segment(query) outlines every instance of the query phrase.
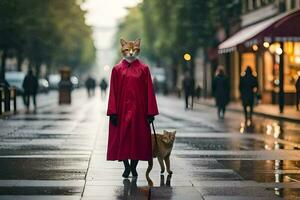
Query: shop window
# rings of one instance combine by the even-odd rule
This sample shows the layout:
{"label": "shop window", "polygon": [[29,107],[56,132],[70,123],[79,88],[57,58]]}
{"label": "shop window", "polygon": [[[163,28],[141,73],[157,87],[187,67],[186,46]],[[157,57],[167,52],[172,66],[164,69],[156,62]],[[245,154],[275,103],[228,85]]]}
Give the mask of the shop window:
{"label": "shop window", "polygon": [[249,66],[250,66],[252,70],[254,73],[255,75],[256,73],[256,57],[254,53],[244,53],[243,55],[242,53],[241,68],[241,72],[244,72],[248,65]]}
{"label": "shop window", "polygon": [[274,88],[274,76],[273,65],[274,67],[273,57],[271,53],[267,51],[264,54],[264,89],[268,91],[272,91]]}
{"label": "shop window", "polygon": [[298,77],[300,73],[300,42],[286,42],[284,43],[285,57],[285,91],[288,92],[295,92],[295,84]]}
{"label": "shop window", "polygon": [[[295,83],[300,73],[300,42],[285,42],[284,45],[284,83],[284,91],[287,93],[295,93]],[[280,63],[279,55],[276,54],[276,50],[281,47],[279,43],[273,43],[269,48],[264,54],[264,89],[268,91],[273,91],[278,92],[279,82],[279,61]]]}

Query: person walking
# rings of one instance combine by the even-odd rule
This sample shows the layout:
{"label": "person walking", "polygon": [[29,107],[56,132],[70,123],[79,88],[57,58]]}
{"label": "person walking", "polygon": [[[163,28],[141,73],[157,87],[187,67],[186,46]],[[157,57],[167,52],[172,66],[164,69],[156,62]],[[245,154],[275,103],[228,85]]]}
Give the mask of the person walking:
{"label": "person walking", "polygon": [[90,76],[86,79],[85,84],[87,90],[88,96],[89,97],[90,97],[94,95],[95,91],[94,92],[96,84],[96,83],[94,79]]}
{"label": "person walking", "polygon": [[106,92],[108,85],[108,84],[105,78],[103,78],[100,83],[99,85],[100,87],[101,93],[101,97],[104,98],[106,97]]}
{"label": "person walking", "polygon": [[[252,120],[253,107],[255,95],[258,89],[258,82],[256,76],[253,75],[252,70],[250,66],[247,66],[246,70],[245,71],[240,78],[239,91],[240,89],[241,98],[244,112],[245,120],[246,124],[249,125],[251,124]],[[249,112],[248,110],[249,107]]]}
{"label": "person walking", "polygon": [[133,177],[137,177],[138,175],[136,168],[139,160],[147,161],[152,159],[152,148],[150,123],[152,123],[155,115],[158,115],[158,110],[150,72],[148,66],[141,61],[137,57],[140,51],[140,39],[133,41],[127,41],[120,39],[123,58],[119,63],[113,67],[110,82],[110,89],[108,103],[107,114],[110,118],[109,123],[109,132],[107,154],[107,159],[112,161],[117,160],[123,162],[125,168],[122,176],[127,179],[131,172]]}
{"label": "person walking", "polygon": [[295,85],[296,89],[296,105],[297,111],[299,111],[299,107],[300,97],[300,77],[299,75]]}
{"label": "person walking", "polygon": [[194,88],[195,84],[194,79],[190,76],[189,72],[186,72],[182,83],[182,86],[184,90],[185,98],[185,109],[187,110],[189,107],[189,99],[191,96],[191,109],[193,109],[193,104],[194,92]]}
{"label": "person walking", "polygon": [[91,84],[91,88],[92,96],[95,96],[96,86],[97,84],[95,79],[93,78],[92,77]]}
{"label": "person walking", "polygon": [[216,103],[218,112],[218,118],[220,119],[224,119],[226,108],[226,106],[229,102],[230,97],[229,96],[229,82],[228,78],[225,74],[225,72],[223,66],[219,66],[216,71],[216,74],[213,80],[212,86],[213,94],[215,98]]}
{"label": "person walking", "polygon": [[199,84],[196,88],[196,92],[195,90],[196,94],[196,96],[198,100],[201,98],[202,94],[202,88]]}
{"label": "person walking", "polygon": [[38,80],[36,76],[33,73],[32,69],[29,69],[29,70],[23,81],[23,84],[22,84],[24,92],[24,100],[26,107],[26,112],[29,112],[30,102],[30,97],[32,97],[34,108],[35,113],[36,111],[36,97],[38,90]]}

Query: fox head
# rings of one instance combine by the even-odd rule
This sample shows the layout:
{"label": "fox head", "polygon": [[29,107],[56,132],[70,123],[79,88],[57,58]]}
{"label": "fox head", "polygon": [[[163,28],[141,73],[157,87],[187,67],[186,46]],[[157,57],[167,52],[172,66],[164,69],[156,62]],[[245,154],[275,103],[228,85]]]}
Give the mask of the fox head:
{"label": "fox head", "polygon": [[141,40],[139,39],[134,40],[136,41],[127,41],[123,39],[120,39],[121,47],[121,51],[124,58],[125,59],[130,63],[134,61],[137,57],[139,54],[140,50],[140,46]]}

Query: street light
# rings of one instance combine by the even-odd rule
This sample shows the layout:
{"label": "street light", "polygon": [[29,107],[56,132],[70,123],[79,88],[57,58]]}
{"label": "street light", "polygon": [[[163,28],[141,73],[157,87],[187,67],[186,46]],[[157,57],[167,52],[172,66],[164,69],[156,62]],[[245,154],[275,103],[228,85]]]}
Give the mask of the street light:
{"label": "street light", "polygon": [[263,45],[266,49],[267,48],[270,46],[270,43],[268,42],[264,42]]}
{"label": "street light", "polygon": [[281,48],[279,43],[274,43],[269,46],[269,51],[272,53],[276,53],[276,49]]}
{"label": "street light", "polygon": [[191,60],[191,55],[189,53],[185,53],[183,57],[184,57],[184,60],[189,61]]}
{"label": "street light", "polygon": [[252,47],[253,51],[257,51],[258,49],[258,45],[254,44]]}
{"label": "street light", "polygon": [[280,47],[275,50],[276,54],[280,55],[284,52],[283,51]]}

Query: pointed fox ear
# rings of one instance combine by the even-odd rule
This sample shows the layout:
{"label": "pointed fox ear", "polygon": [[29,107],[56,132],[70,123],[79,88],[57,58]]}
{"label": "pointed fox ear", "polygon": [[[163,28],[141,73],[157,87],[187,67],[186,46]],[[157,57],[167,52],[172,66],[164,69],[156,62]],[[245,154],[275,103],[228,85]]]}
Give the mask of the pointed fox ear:
{"label": "pointed fox ear", "polygon": [[137,39],[134,41],[135,45],[140,46],[141,40],[139,37],[138,39]]}
{"label": "pointed fox ear", "polygon": [[120,40],[121,46],[123,46],[127,44],[127,43],[122,37]]}

